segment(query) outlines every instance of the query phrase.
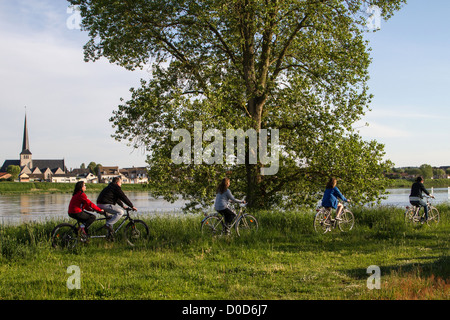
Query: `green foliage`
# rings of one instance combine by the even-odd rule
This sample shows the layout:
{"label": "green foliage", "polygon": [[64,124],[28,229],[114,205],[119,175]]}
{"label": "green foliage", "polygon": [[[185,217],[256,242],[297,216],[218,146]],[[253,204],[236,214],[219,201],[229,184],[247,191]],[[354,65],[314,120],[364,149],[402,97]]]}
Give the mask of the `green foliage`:
{"label": "green foliage", "polygon": [[94,175],[98,175],[99,168],[103,165],[99,164],[94,163],[96,162],[90,162],[88,166],[88,168],[92,174],[93,173]]}
{"label": "green foliage", "polygon": [[419,168],[424,179],[429,179],[433,177],[433,169],[431,165],[427,164],[424,164],[419,167]]}
{"label": "green foliage", "polygon": [[[148,151],[149,176],[156,184],[157,193],[171,201],[178,194],[192,201],[190,206],[210,204],[217,182],[226,175],[232,177],[234,193],[247,196],[252,207],[269,207],[274,205],[291,208],[315,202],[330,174],[340,178],[344,189],[358,202],[374,200],[383,192],[383,172],[393,165],[384,159],[383,146],[374,141],[363,142],[351,126],[368,110],[371,99],[368,86],[370,58],[368,44],[364,39],[367,2],[362,0],[300,1],[190,1],[170,0],[144,1],[69,0],[72,5],[80,5],[83,29],[89,32],[90,39],[85,47],[85,61],[94,61],[102,57],[127,69],[152,68],[151,77],[142,80],[140,88],[131,88],[132,98],[120,105],[111,119],[116,130],[115,138],[136,147],[145,147]],[[281,149],[279,171],[274,175],[260,175],[261,163],[230,164],[224,159],[223,164],[173,164],[170,154],[177,142],[170,140],[175,129],[186,129],[193,135],[194,121],[201,121],[204,129],[242,129],[279,129]],[[384,18],[388,19],[405,1],[379,0],[369,2],[380,7]],[[203,140],[203,149],[209,145]]]}
{"label": "green foliage", "polygon": [[11,176],[11,180],[13,181],[17,179],[21,171],[20,166],[14,165],[9,165],[7,168],[7,174],[8,172]]}

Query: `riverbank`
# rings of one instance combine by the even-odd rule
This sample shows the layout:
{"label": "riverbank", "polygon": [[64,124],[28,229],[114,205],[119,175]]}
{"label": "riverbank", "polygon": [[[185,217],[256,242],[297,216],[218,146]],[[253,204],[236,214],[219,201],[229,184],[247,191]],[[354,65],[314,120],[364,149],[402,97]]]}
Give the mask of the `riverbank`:
{"label": "riverbank", "polygon": [[[39,182],[13,182],[5,181],[0,183],[0,194],[27,193],[72,193],[74,189],[75,183],[61,183]],[[149,191],[148,185],[144,184],[122,184],[122,189],[125,191]],[[106,184],[100,183],[98,184],[87,184],[87,190],[90,192],[99,192],[108,185]]]}
{"label": "riverbank", "polygon": [[[411,187],[414,182],[413,180],[401,179],[389,179],[387,182],[386,188],[411,188]],[[446,188],[450,187],[450,179],[427,179],[424,183],[425,187],[428,188]]]}
{"label": "riverbank", "polygon": [[[0,300],[125,300],[129,299],[160,300],[299,300],[431,299],[448,300],[450,284],[449,244],[450,240],[449,205],[438,206],[441,213],[441,222],[435,229],[426,225],[405,226],[402,210],[388,207],[375,209],[355,209],[356,228],[347,234],[336,231],[323,235],[316,235],[312,228],[313,212],[255,212],[261,226],[258,232],[250,236],[210,238],[200,233],[201,216],[144,218],[150,227],[151,237],[143,247],[131,248],[121,242],[92,241],[71,251],[55,251],[50,246],[50,232],[57,222],[0,227]],[[367,286],[367,268],[374,265],[381,267],[380,289],[369,290]],[[81,273],[80,289],[71,290],[66,286],[70,275],[66,270],[71,266],[77,266]]]}
{"label": "riverbank", "polygon": [[[4,181],[0,183],[0,194],[27,193],[72,193],[74,188],[75,183],[60,183],[38,182],[14,182]],[[413,182],[405,179],[389,179],[385,188],[410,188]],[[425,182],[425,187],[430,188],[445,188],[450,187],[450,179],[430,179]],[[122,184],[122,189],[125,191],[150,191],[150,186],[146,184]],[[107,184],[87,184],[87,190],[90,192],[100,192]]]}

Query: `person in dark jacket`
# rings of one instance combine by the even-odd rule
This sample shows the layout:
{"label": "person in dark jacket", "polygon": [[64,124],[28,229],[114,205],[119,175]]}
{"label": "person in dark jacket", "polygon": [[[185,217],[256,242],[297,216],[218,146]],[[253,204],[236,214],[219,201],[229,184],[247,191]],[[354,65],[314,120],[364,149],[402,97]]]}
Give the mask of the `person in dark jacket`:
{"label": "person in dark jacket", "polygon": [[349,200],[345,198],[337,187],[337,182],[336,178],[332,177],[331,177],[328,182],[322,199],[322,206],[326,208],[332,208],[336,210],[336,219],[339,220],[344,207],[340,202],[339,204],[339,199],[346,202],[350,202]]}
{"label": "person in dark jacket", "polygon": [[112,226],[123,216],[125,207],[124,203],[135,211],[137,210],[132,203],[124,193],[121,188],[122,181],[120,177],[114,177],[111,183],[106,187],[102,191],[99,195],[97,199],[97,206],[100,208],[113,215],[110,219],[107,220],[105,227],[113,234],[113,230]]}
{"label": "person in dark jacket", "polygon": [[413,184],[411,188],[411,192],[409,198],[411,205],[419,207],[424,207],[425,216],[425,220],[428,220],[428,209],[427,204],[423,199],[423,193],[433,198],[434,198],[434,196],[430,194],[423,184],[424,180],[422,176],[418,176]]}

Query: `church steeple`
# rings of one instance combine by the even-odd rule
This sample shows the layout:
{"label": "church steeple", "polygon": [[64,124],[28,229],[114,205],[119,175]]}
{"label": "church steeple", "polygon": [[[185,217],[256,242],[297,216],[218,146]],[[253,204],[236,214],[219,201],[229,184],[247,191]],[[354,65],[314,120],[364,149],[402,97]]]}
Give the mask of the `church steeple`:
{"label": "church steeple", "polygon": [[24,130],[22,150],[20,154],[20,166],[22,169],[25,165],[26,166],[31,169],[32,167],[32,154],[30,150],[29,149],[29,142],[27,124],[27,118],[25,113]]}
{"label": "church steeple", "polygon": [[29,152],[29,142],[27,126],[27,118],[25,113],[24,129],[23,140],[22,152],[26,151],[27,149]]}

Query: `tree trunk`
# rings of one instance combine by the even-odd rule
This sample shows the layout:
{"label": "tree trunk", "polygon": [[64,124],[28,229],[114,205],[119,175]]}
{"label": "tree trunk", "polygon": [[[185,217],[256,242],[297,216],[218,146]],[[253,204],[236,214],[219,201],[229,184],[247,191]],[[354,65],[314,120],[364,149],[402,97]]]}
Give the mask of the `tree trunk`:
{"label": "tree trunk", "polygon": [[[262,179],[261,172],[261,164],[257,156],[257,163],[253,164],[249,163],[249,158],[247,155],[246,160],[246,166],[247,188],[247,200],[249,208],[260,208],[264,205],[263,197],[263,193],[261,189],[261,183]],[[261,119],[264,102],[265,104],[266,98],[264,97],[259,97],[253,98],[248,102],[248,109],[253,120],[253,129],[255,129],[258,135],[258,140],[260,135],[262,117]],[[260,147],[258,142],[258,146],[256,151],[258,156],[260,151]]]}

